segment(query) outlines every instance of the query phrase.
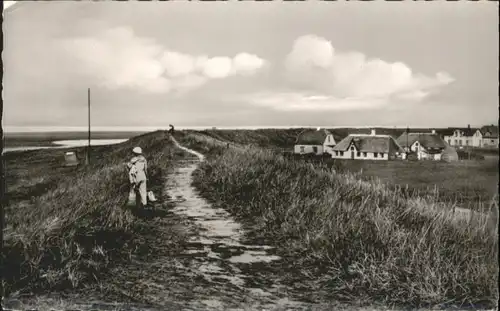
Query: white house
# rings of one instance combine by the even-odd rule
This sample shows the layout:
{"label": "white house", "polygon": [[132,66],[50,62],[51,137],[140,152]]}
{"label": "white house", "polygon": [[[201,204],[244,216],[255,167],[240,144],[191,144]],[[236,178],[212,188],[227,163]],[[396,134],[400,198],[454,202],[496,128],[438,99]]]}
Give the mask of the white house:
{"label": "white house", "polygon": [[395,159],[398,155],[403,153],[404,151],[392,136],[388,135],[377,135],[374,129],[370,134],[351,134],[338,143],[333,149],[332,158],[341,159],[379,160],[390,160]]}
{"label": "white house", "polygon": [[498,127],[493,125],[489,126],[484,126],[480,129],[476,128],[472,128],[469,126],[466,128],[458,128],[454,129],[452,135],[444,135],[444,140],[451,146],[462,148],[465,147],[494,147],[498,148]]}
{"label": "white house", "polygon": [[441,160],[443,152],[447,147],[445,142],[433,129],[431,133],[404,133],[397,139],[397,143],[408,153],[409,152],[415,153],[417,155],[417,159],[421,160],[425,159],[436,160]]}
{"label": "white house", "polygon": [[453,130],[453,134],[444,136],[444,140],[451,146],[456,147],[482,147],[483,134],[481,133],[480,129],[468,127],[466,128],[457,128]]}
{"label": "white house", "polygon": [[294,148],[294,153],[299,154],[311,154],[321,155],[325,153],[331,153],[333,148],[336,144],[335,138],[331,132],[327,130],[318,128],[317,130],[311,129],[307,129],[301,132],[297,137]]}
{"label": "white house", "polygon": [[498,148],[499,146],[499,138],[498,127],[493,125],[489,126],[483,126],[480,131],[482,135],[482,147],[491,148]]}

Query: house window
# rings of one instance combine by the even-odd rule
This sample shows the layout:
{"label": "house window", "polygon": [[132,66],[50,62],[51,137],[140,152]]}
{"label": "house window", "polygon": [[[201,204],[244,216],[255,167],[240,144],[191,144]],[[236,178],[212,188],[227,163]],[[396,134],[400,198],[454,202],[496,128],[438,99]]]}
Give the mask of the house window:
{"label": "house window", "polygon": [[367,152],[363,152],[363,156],[366,157],[367,157]]}
{"label": "house window", "polygon": [[459,140],[459,145],[462,146],[462,140]]}
{"label": "house window", "polygon": [[337,151],[335,151],[335,155],[338,156],[339,154],[339,152]]}
{"label": "house window", "polygon": [[384,156],[384,153],[380,153],[380,155],[383,159]]}
{"label": "house window", "polygon": [[458,145],[458,143],[456,139],[454,141],[454,145]]}
{"label": "house window", "polygon": [[467,146],[469,145],[469,140],[467,140],[465,141]]}
{"label": "house window", "polygon": [[357,157],[360,157],[361,156],[361,152],[357,152]]}
{"label": "house window", "polygon": [[317,146],[313,146],[313,152],[316,153],[318,152],[318,147]]}
{"label": "house window", "polygon": [[448,139],[448,144],[451,145],[451,139]]}
{"label": "house window", "polygon": [[378,153],[374,152],[373,155],[374,153],[374,158],[378,158]]}
{"label": "house window", "polygon": [[343,156],[344,154],[344,152],[342,151],[340,151],[340,156]]}
{"label": "house window", "polygon": [[305,147],[304,146],[300,146],[300,152],[303,153],[305,152]]}
{"label": "house window", "polygon": [[494,143],[494,140],[492,138],[491,143]]}

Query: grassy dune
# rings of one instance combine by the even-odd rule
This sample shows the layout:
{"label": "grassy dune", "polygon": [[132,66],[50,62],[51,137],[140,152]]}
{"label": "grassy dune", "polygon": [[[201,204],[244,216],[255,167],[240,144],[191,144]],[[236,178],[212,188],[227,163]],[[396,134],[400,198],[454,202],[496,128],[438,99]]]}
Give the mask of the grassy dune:
{"label": "grassy dune", "polygon": [[287,155],[297,160],[301,159],[319,166],[331,167],[338,172],[358,174],[360,178],[367,181],[380,180],[405,194],[408,193],[414,196],[431,196],[435,200],[451,205],[455,205],[478,210],[488,209],[491,200],[498,192],[499,165],[498,157],[481,161],[464,161],[447,163],[438,161],[376,161],[354,160],[337,160],[326,157],[302,157],[298,155]]}
{"label": "grassy dune", "polygon": [[[498,150],[480,149],[474,149],[473,153],[480,155],[486,155],[488,159],[481,161],[465,161],[448,163],[431,161],[418,161],[414,162],[396,161],[335,160],[328,157],[289,155],[297,160],[303,160],[318,166],[324,166],[334,168],[337,172],[358,174],[365,181],[379,180],[400,191],[404,194],[409,193],[414,196],[430,196],[442,203],[480,210],[488,209],[492,197],[498,193]],[[200,131],[199,133],[226,142],[242,145],[260,147],[271,150],[292,150],[297,135],[303,129],[261,129],[259,130],[216,130]],[[386,129],[377,129],[377,132],[398,136],[402,130]],[[334,133],[346,135],[356,129],[333,129]],[[422,129],[422,131],[430,131],[430,129]]]}
{"label": "grassy dune", "polygon": [[[6,179],[5,213],[4,246],[2,253],[4,280],[4,295],[17,291],[35,291],[39,289],[52,289],[85,284],[98,281],[107,268],[129,257],[136,244],[137,233],[141,230],[134,210],[125,208],[128,191],[128,180],[124,164],[130,156],[131,147],[141,145],[147,154],[150,165],[150,182],[158,196],[162,196],[164,178],[172,160],[183,156],[183,152],[174,147],[166,133],[161,131],[136,137],[120,145],[93,147],[91,165],[86,167],[63,168],[63,150],[44,150],[7,154],[3,156],[7,174]],[[83,149],[77,149],[79,158],[83,159]]]}
{"label": "grassy dune", "polygon": [[201,131],[197,132],[210,137],[221,141],[225,141],[238,144],[256,146],[268,148],[285,148],[293,145],[297,136],[303,129],[298,128],[296,129],[268,129],[246,130],[211,130]]}
{"label": "grassy dune", "polygon": [[[221,205],[251,225],[251,235],[256,239],[265,240],[277,246],[290,265],[287,269],[308,288],[324,293],[323,298],[376,301],[392,304],[408,304],[414,307],[440,304],[449,305],[473,304],[492,307],[497,299],[498,252],[496,226],[498,219],[498,205],[492,204],[496,211],[492,217],[458,220],[447,212],[447,206],[426,197],[411,196],[404,198],[398,192],[375,180],[368,182],[351,173],[334,173],[329,167],[319,167],[305,162],[287,158],[259,148],[226,148],[226,144],[206,137],[203,133],[190,132],[175,134],[181,143],[208,155],[208,159],[197,172],[194,182],[204,196]],[[292,276],[286,276],[291,284],[297,285]],[[276,273],[283,276],[284,266]]]}

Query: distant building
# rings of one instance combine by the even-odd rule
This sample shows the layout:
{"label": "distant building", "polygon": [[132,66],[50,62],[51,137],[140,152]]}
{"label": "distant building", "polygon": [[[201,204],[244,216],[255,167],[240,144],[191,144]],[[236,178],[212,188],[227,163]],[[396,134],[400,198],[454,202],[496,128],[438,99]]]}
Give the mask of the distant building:
{"label": "distant building", "polygon": [[434,131],[433,129],[431,133],[409,133],[405,132],[397,139],[397,143],[403,148],[406,153],[412,153],[416,154],[418,160],[426,159],[437,160],[441,160],[442,155],[447,146],[444,140]]}
{"label": "distant building", "polygon": [[481,147],[482,136],[479,129],[468,126],[467,128],[457,128],[453,129],[453,134],[444,136],[444,140],[451,146],[458,147]]}
{"label": "distant building", "polygon": [[308,129],[301,132],[297,137],[294,147],[294,154],[311,154],[322,155],[325,153],[331,153],[333,148],[336,144],[334,136],[330,131],[323,129],[319,129],[315,130],[311,129]]}
{"label": "distant building", "polygon": [[499,133],[498,126],[491,125],[489,126],[483,126],[480,131],[482,135],[482,146],[487,148],[489,147],[498,148],[499,146]]}
{"label": "distant building", "polygon": [[451,146],[460,148],[467,147],[494,147],[498,148],[498,127],[493,125],[489,126],[484,126],[481,128],[471,128],[470,125],[466,128],[457,128],[453,129],[453,133],[444,136],[444,140]]}
{"label": "distant building", "polygon": [[371,130],[371,134],[351,134],[339,142],[333,149],[332,158],[343,159],[377,160],[390,160],[395,159],[404,152],[404,151],[392,136],[388,135],[377,135],[375,130]]}

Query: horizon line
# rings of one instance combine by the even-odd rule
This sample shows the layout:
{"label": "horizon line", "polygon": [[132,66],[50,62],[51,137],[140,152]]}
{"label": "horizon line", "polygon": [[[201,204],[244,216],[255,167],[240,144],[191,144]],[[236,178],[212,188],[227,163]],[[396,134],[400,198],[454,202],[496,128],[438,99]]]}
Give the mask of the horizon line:
{"label": "horizon line", "polygon": [[[221,129],[280,129],[303,128],[385,128],[390,129],[399,128],[403,129],[408,128],[441,129],[454,128],[453,126],[443,127],[418,126],[396,125],[392,126],[382,125],[328,125],[295,125],[279,126],[275,125],[261,126],[219,126],[215,125],[213,126],[173,126],[177,129],[182,130],[187,130],[214,129],[212,128]],[[5,133],[22,133],[45,132],[87,132],[89,127],[83,126],[4,126],[3,131]],[[168,130],[170,126],[164,125],[160,125],[156,126],[95,126],[91,128],[92,131],[97,132],[149,132],[159,130]],[[461,128],[465,126],[457,126]]]}

